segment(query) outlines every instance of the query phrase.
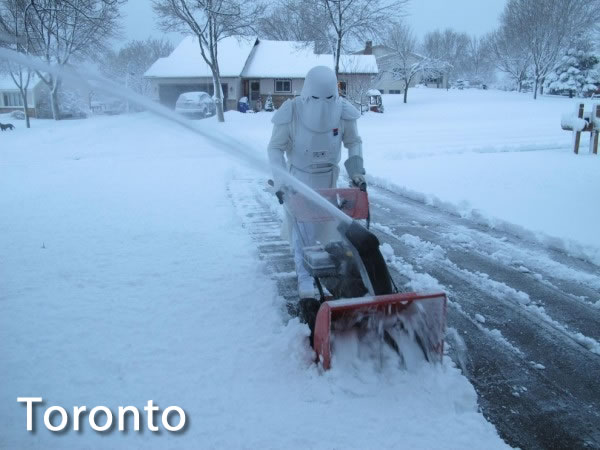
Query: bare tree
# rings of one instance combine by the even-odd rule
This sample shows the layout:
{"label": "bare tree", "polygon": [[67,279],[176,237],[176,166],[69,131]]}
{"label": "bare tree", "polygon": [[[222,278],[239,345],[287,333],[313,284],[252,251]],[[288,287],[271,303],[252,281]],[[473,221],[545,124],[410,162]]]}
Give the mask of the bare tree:
{"label": "bare tree", "polygon": [[460,33],[448,28],[443,31],[437,30],[426,34],[423,43],[423,51],[424,55],[433,60],[446,62],[446,73],[448,78],[448,82],[452,81],[464,71],[470,40],[466,33]]}
{"label": "bare tree", "polygon": [[301,42],[305,42],[314,46],[317,53],[325,53],[329,51],[327,30],[329,25],[329,20],[322,9],[320,10],[313,5],[307,5],[307,0],[283,0],[270,7],[265,16],[258,19],[257,23],[259,35],[267,39],[283,41],[289,40]]}
{"label": "bare tree", "polygon": [[[29,43],[25,36],[24,21],[24,12],[26,0],[2,0],[0,3],[0,31],[4,34],[7,39],[3,45],[20,53],[29,54]],[[32,76],[32,71],[28,68],[7,61],[5,65],[5,70],[10,76],[18,90],[20,95],[27,128],[30,128],[30,118],[28,106],[28,98],[27,94]]]}
{"label": "bare tree", "polygon": [[129,88],[142,95],[150,95],[151,91],[151,83],[143,77],[145,73],[157,59],[170,55],[174,49],[173,44],[166,40],[149,38],[145,41],[137,40],[130,41],[122,48],[117,52],[110,49],[102,56],[100,61],[103,73],[109,78],[121,83],[125,83]]}
{"label": "bare tree", "polygon": [[380,58],[380,68],[382,72],[390,74],[394,79],[402,81],[404,93],[404,103],[407,103],[408,90],[415,77],[419,76],[425,78],[435,74],[440,68],[440,63],[436,60],[431,59],[417,54],[417,40],[409,25],[398,23],[389,28],[384,39],[384,46],[389,49],[389,53]]}
{"label": "bare tree", "polygon": [[334,63],[336,75],[339,75],[340,57],[342,52],[349,44],[364,40],[369,37],[378,36],[385,26],[402,17],[408,0],[307,0],[308,4],[319,13],[325,13],[329,21],[327,32],[329,43],[335,59]]}
{"label": "bare tree", "polygon": [[526,79],[531,66],[531,58],[529,53],[514,36],[507,32],[504,27],[500,27],[500,29],[492,33],[490,40],[490,49],[493,61],[497,69],[507,74],[514,82],[518,92],[522,92],[523,83]]}
{"label": "bare tree", "polygon": [[243,35],[254,32],[257,21],[264,14],[265,6],[261,1],[227,0],[154,0],[154,8],[160,19],[160,25],[166,31],[178,30],[183,32],[192,33],[197,37],[202,58],[211,70],[213,80],[218,119],[220,122],[224,122],[223,96],[218,56],[219,42],[227,37]]}
{"label": "bare tree", "polygon": [[470,39],[467,49],[466,60],[465,66],[462,74],[468,78],[470,82],[476,82],[484,84],[492,80],[493,76],[493,64],[491,54],[491,40],[490,36],[479,37],[473,36]]}
{"label": "bare tree", "polygon": [[501,18],[501,24],[512,38],[518,40],[528,52],[531,59],[534,78],[534,98],[537,98],[538,91],[543,85],[544,79],[555,67],[559,57],[569,45],[578,30],[590,28],[597,25],[597,21],[600,16],[600,3],[596,0],[509,0],[506,5]]}
{"label": "bare tree", "polygon": [[[64,66],[78,58],[84,58],[105,48],[107,41],[118,33],[119,6],[124,0],[27,0],[24,11],[25,21],[25,29],[29,45],[33,53],[48,63]],[[61,78],[51,73],[43,73],[36,71],[37,75],[49,87],[52,113],[55,120],[60,120],[60,113],[58,91],[61,84]]]}

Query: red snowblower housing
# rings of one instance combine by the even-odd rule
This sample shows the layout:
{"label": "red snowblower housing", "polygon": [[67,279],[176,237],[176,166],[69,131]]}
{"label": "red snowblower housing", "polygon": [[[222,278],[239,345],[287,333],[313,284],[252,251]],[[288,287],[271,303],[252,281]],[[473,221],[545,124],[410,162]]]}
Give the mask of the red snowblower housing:
{"label": "red snowblower housing", "polygon": [[328,370],[332,363],[332,348],[335,344],[335,337],[332,332],[355,327],[371,329],[403,359],[398,337],[407,336],[418,344],[426,360],[431,362],[442,361],[446,320],[446,296],[444,292],[432,293],[398,292],[380,250],[377,237],[357,221],[366,219],[369,224],[369,204],[367,192],[356,188],[318,190],[319,194],[354,219],[350,224],[341,223],[323,209],[312,204],[301,195],[293,194],[287,197],[286,206],[295,223],[333,223],[318,242],[305,242],[304,253],[304,265],[314,278],[321,294],[321,305],[317,314],[314,330],[313,346],[324,369]]}

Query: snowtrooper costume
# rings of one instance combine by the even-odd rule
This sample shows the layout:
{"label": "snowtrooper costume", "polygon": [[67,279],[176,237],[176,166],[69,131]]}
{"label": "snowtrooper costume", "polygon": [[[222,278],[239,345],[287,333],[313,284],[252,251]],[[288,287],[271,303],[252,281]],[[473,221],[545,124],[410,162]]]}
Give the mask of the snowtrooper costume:
{"label": "snowtrooper costume", "polygon": [[[362,154],[362,141],[358,133],[356,120],[360,117],[359,111],[338,94],[337,81],[334,71],[325,66],[317,66],[310,70],[306,76],[301,96],[285,102],[272,118],[273,130],[268,148],[269,160],[274,166],[283,168],[296,178],[314,189],[335,188],[337,183],[342,142],[348,151],[348,158],[345,163],[346,170],[355,185],[363,185],[365,181]],[[294,259],[298,279],[299,299],[315,298],[315,289],[313,281],[303,264],[302,246],[314,242],[318,224],[299,223],[291,229],[292,246],[294,250]],[[275,189],[280,191],[282,182],[275,177]]]}

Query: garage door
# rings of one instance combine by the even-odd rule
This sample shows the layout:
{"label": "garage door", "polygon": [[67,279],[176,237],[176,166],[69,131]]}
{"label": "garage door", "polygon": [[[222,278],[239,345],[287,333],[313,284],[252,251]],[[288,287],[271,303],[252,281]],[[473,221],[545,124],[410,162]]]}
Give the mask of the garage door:
{"label": "garage door", "polygon": [[[177,100],[180,94],[187,92],[193,92],[200,91],[209,93],[212,97],[214,93],[214,88],[212,83],[200,83],[198,84],[163,84],[159,85],[159,95],[160,103],[170,108],[174,109]],[[222,84],[222,88],[224,95],[224,104],[227,105],[227,99],[228,87],[227,83]]]}

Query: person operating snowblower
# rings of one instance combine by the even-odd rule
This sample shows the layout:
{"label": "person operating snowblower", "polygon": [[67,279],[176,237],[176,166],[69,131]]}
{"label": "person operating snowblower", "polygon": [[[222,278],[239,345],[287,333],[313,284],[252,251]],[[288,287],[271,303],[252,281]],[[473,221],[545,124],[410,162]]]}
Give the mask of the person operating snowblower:
{"label": "person operating snowblower", "polygon": [[[307,73],[301,95],[283,103],[272,119],[273,130],[268,149],[269,158],[272,165],[288,170],[290,174],[315,190],[335,188],[337,184],[342,142],[348,151],[348,157],[345,162],[347,172],[354,185],[364,190],[366,186],[362,154],[362,141],[358,133],[357,120],[362,114],[345,99],[339,96],[336,76],[332,69],[325,66],[316,66]],[[302,247],[314,242],[320,224],[298,223],[291,227],[291,240],[294,253],[295,266],[298,279],[299,309],[301,317],[311,325],[311,318],[316,315],[319,304],[315,297],[314,279],[304,266]],[[275,188],[281,204],[284,195],[280,181],[275,175]]]}
{"label": "person operating snowblower", "polygon": [[[389,354],[406,367],[412,341],[427,361],[440,361],[443,349],[446,297],[444,293],[422,294],[398,292],[380,249],[379,240],[368,228],[370,217],[362,153],[362,142],[357,129],[358,110],[338,94],[336,75],[329,67],[318,66],[308,71],[300,97],[285,102],[272,118],[273,130],[268,151],[274,174],[272,185],[279,201],[285,208],[298,282],[298,302],[296,310],[300,318],[311,330],[310,341],[324,370],[330,368],[332,351],[336,344],[336,333],[354,332],[382,362]],[[343,163],[351,181],[351,188],[337,188],[342,144],[348,149],[348,157]],[[366,229],[361,223],[366,220]]]}

